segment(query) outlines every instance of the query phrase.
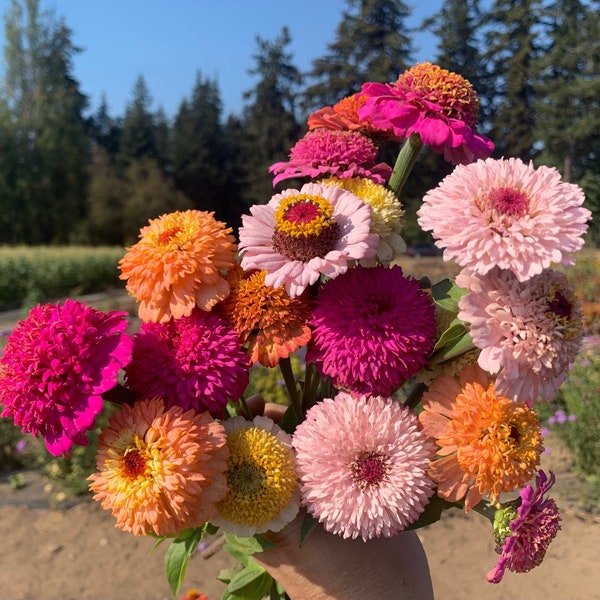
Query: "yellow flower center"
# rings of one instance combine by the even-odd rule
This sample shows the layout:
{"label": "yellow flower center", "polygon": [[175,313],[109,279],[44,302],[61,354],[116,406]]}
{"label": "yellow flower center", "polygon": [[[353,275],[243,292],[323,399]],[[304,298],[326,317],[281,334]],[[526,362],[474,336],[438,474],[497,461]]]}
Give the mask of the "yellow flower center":
{"label": "yellow flower center", "polygon": [[228,434],[227,441],[230,453],[227,474],[229,491],[225,498],[217,505],[220,514],[226,519],[234,523],[247,526],[256,526],[268,523],[277,517],[290,501],[296,484],[295,467],[292,452],[272,434],[258,427],[236,430]]}
{"label": "yellow flower center", "polygon": [[[476,125],[480,104],[479,99],[470,82],[460,75],[441,68],[428,62],[424,62],[414,66],[399,77],[394,85],[398,89],[408,93],[415,93],[425,101],[438,105],[446,116],[464,121],[467,125],[472,126]],[[411,97],[411,101],[418,101]]]}

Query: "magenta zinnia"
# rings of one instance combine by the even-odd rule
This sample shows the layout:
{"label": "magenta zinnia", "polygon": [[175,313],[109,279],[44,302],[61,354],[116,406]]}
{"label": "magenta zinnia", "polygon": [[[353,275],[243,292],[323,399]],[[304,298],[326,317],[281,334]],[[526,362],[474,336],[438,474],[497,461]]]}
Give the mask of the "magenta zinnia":
{"label": "magenta zinnia", "polygon": [[242,254],[241,265],[244,270],[266,270],[265,284],[275,287],[284,287],[289,296],[297,297],[309,286],[317,282],[322,274],[333,279],[346,271],[352,261],[375,256],[379,243],[378,235],[370,233],[371,221],[371,209],[355,195],[338,187],[308,183],[299,190],[289,189],[273,196],[268,204],[251,206],[251,216],[242,215],[243,226],[239,229],[240,247]]}
{"label": "magenta zinnia", "polygon": [[400,266],[386,268],[380,266],[371,268],[356,267],[334,280],[327,281],[318,295],[310,323],[313,330],[313,338],[307,354],[307,361],[314,362],[321,373],[330,376],[335,385],[356,393],[388,396],[419,371],[433,348],[436,329],[434,306],[428,294],[420,289],[418,282],[404,275]]}
{"label": "magenta zinnia", "polygon": [[192,408],[198,411],[209,410],[215,417],[221,417],[228,400],[238,401],[249,381],[249,360],[241,345],[237,334],[222,316],[197,309],[189,316],[163,323],[143,323],[139,333],[135,335],[132,361],[126,369],[126,384],[139,399],[157,397],[164,399],[167,408],[176,405],[186,409]]}
{"label": "magenta zinnia", "polygon": [[420,430],[414,413],[391,398],[355,396],[340,391],[334,399],[326,398],[311,408],[294,433],[292,443],[296,451],[297,469],[300,478],[303,504],[311,515],[318,519],[326,530],[346,538],[361,538],[365,541],[372,538],[393,536],[415,521],[423,510],[433,492],[434,485],[427,475],[427,468],[435,449]]}
{"label": "magenta zinnia", "polygon": [[341,179],[352,177],[367,177],[378,183],[385,183],[390,177],[392,170],[390,166],[384,163],[377,163],[378,149],[374,142],[364,135],[357,131],[346,131],[322,129],[316,129],[307,133],[290,151],[290,161],[275,163],[269,168],[269,172],[276,174],[273,181],[273,186],[285,179],[302,177],[317,178],[323,176],[334,176]]}
{"label": "magenta zinnia", "polygon": [[454,164],[469,163],[479,158],[487,158],[495,148],[490,140],[476,132],[477,120],[480,102],[469,81],[458,75],[425,61],[402,73],[396,82],[388,84],[367,83],[362,86],[362,94],[368,97],[358,112],[361,119],[368,120],[376,127],[394,134],[400,140],[416,134],[437,153],[443,153],[446,160]]}
{"label": "magenta zinnia", "polygon": [[212,419],[206,411],[197,415],[193,409],[185,412],[179,407],[166,408],[160,398],[136,402],[133,406],[125,405],[113,415],[100,437],[96,465],[98,472],[90,476],[90,488],[104,509],[111,510],[116,519],[116,527],[137,535],[152,533],[159,536],[176,535],[184,529],[200,526],[216,514],[215,503],[223,498],[227,490],[224,473],[227,466],[228,451],[223,427]]}
{"label": "magenta zinnia", "polygon": [[132,339],[124,333],[128,325],[126,313],[113,311],[104,313],[75,300],[67,300],[63,303],[39,305],[32,309],[27,317],[16,326],[9,337],[0,362],[0,404],[5,408],[0,416],[12,418],[24,431],[43,438],[49,452],[54,455],[68,454],[74,444],[87,445],[86,431],[93,429],[95,418],[102,408],[102,394],[116,385],[119,372],[131,359]]}
{"label": "magenta zinnia", "polygon": [[521,282],[532,277],[553,264],[573,264],[571,254],[582,248],[590,212],[582,206],[584,199],[583,191],[576,185],[562,181],[556,169],[543,166],[537,168],[518,159],[481,160],[468,166],[459,166],[434,189],[427,193],[418,212],[418,222],[424,230],[432,232],[438,246],[444,248],[444,260],[454,260],[460,265],[483,275],[495,266],[512,271]]}
{"label": "magenta zinnia", "polygon": [[536,489],[531,485],[526,486],[520,493],[520,506],[511,512],[505,511],[506,516],[510,519],[507,527],[497,527],[497,551],[500,555],[497,565],[487,573],[487,580],[492,583],[500,583],[506,569],[518,573],[525,573],[540,565],[546,553],[548,547],[559,531],[561,518],[555,501],[550,498],[543,498],[553,485],[555,480],[554,475],[551,471],[549,480],[544,471],[540,470],[536,479]]}
{"label": "magenta zinnia", "polygon": [[578,304],[572,287],[565,274],[549,269],[527,281],[521,283],[512,272],[496,268],[484,275],[472,274],[465,270],[456,278],[457,284],[469,290],[459,301],[459,319],[470,324],[470,334],[475,346],[481,349],[478,359],[479,365],[490,373],[497,374],[496,387],[501,394],[525,402],[531,406],[539,397],[544,401],[552,400],[578,353],[583,336],[582,310]]}

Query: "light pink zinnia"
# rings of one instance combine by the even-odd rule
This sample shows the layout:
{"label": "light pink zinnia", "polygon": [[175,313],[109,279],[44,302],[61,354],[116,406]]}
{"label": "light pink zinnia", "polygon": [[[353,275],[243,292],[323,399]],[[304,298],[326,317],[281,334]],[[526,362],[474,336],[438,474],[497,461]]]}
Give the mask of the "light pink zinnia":
{"label": "light pink zinnia", "polygon": [[335,280],[326,281],[319,293],[310,323],[313,330],[313,338],[306,357],[308,362],[314,362],[320,372],[331,377],[333,384],[355,393],[388,396],[422,368],[434,346],[436,330],[434,306],[428,294],[422,290],[416,280],[404,276],[401,267],[386,268],[381,266],[368,268],[357,266]]}
{"label": "light pink zinnia", "polygon": [[552,498],[543,498],[556,481],[554,475],[551,471],[549,480],[544,471],[539,470],[536,480],[536,490],[530,484],[520,491],[521,504],[517,509],[516,519],[510,521],[508,534],[503,538],[498,539],[498,553],[501,555],[496,566],[487,573],[487,578],[490,583],[500,583],[506,569],[514,572],[521,573],[528,572],[535,567],[540,565],[546,553],[548,547],[559,531],[561,518],[556,503]]}
{"label": "light pink zinnia", "polygon": [[521,283],[512,272],[496,268],[484,275],[473,274],[465,270],[455,279],[458,285],[469,290],[460,300],[458,318],[468,323],[473,344],[481,349],[478,359],[479,365],[488,372],[497,375],[496,388],[500,394],[526,403],[530,406],[540,397],[542,401],[552,400],[576,357],[583,337],[582,310],[577,304],[573,289],[566,276],[562,273],[549,269],[527,281]]}
{"label": "light pink zinnia", "polygon": [[437,246],[444,249],[444,261],[454,260],[460,265],[483,275],[495,266],[512,271],[520,281],[529,279],[554,263],[573,264],[571,254],[581,249],[584,243],[583,239],[591,213],[582,206],[584,199],[583,191],[576,185],[562,181],[556,169],[543,166],[537,168],[518,159],[481,160],[468,166],[459,166],[434,189],[427,193],[418,212],[418,222],[425,231],[431,231]]}
{"label": "light pink zinnia", "polygon": [[192,408],[199,412],[207,410],[215,417],[222,417],[224,408],[229,399],[238,401],[249,382],[249,358],[241,346],[237,332],[221,316],[196,309],[190,316],[172,320],[161,324],[149,322],[142,324],[139,333],[135,335],[132,360],[126,369],[126,385],[140,399],[158,397],[164,399],[166,407],[179,406],[186,410]]}
{"label": "light pink zinnia", "polygon": [[247,270],[266,270],[265,284],[274,287],[284,287],[290,297],[298,297],[308,286],[317,282],[322,274],[333,279],[347,270],[350,262],[375,256],[379,243],[379,237],[371,232],[371,208],[352,193],[335,186],[307,183],[299,190],[289,189],[277,194],[265,205],[254,205],[250,210],[252,216],[242,215],[243,226],[239,230],[242,269]]}
{"label": "light pink zinnia", "polygon": [[131,357],[132,339],[124,333],[128,325],[125,312],[110,312],[104,313],[75,300],[67,300],[63,303],[39,305],[32,309],[26,319],[20,321],[9,337],[0,360],[0,404],[5,408],[0,416],[13,418],[16,425],[35,436],[42,435],[49,452],[56,456],[69,453],[73,444],[87,445],[88,441],[85,433],[93,428],[96,417],[103,407],[102,394],[117,385],[119,370],[127,364]]}
{"label": "light pink zinnia", "polygon": [[493,150],[494,146],[491,140],[475,132],[480,102],[469,81],[458,75],[427,62],[416,65],[399,76],[397,81],[389,84],[367,83],[362,86],[362,95],[368,97],[357,113],[361,119],[368,120],[376,127],[394,134],[399,141],[417,133],[424,144],[429,145],[434,152],[444,155],[445,159],[454,164],[467,164],[479,158],[487,158]]}
{"label": "light pink zinnia", "polygon": [[367,177],[378,183],[385,183],[391,175],[392,170],[390,166],[384,163],[377,163],[378,154],[379,150],[373,141],[358,131],[346,131],[322,129],[316,129],[307,133],[290,151],[290,161],[274,163],[269,169],[269,173],[275,173],[273,185],[285,179],[303,177],[316,178],[324,176],[334,176],[341,179],[353,177]]}
{"label": "light pink zinnia", "polygon": [[321,522],[325,530],[346,538],[361,538],[365,541],[375,537],[391,537],[417,520],[433,493],[434,485],[427,475],[427,468],[435,450],[419,428],[417,418],[411,410],[391,398],[359,396],[355,397],[340,391],[334,399],[326,398],[308,410],[305,420],[297,428],[292,438],[292,445],[296,451],[297,471],[300,478],[303,504],[311,514]]}

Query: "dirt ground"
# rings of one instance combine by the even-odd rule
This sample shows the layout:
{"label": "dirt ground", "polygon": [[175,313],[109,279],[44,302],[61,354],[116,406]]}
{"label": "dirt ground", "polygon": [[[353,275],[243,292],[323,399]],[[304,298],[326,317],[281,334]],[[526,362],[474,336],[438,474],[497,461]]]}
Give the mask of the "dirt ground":
{"label": "dirt ground", "polygon": [[[163,569],[165,544],[151,552],[153,540],[128,534],[115,529],[112,517],[90,499],[74,501],[67,499],[56,503],[56,483],[49,491],[47,482],[34,472],[23,473],[26,485],[17,491],[12,488],[7,474],[0,474],[0,520],[2,536],[0,547],[0,600],[171,600]],[[580,496],[577,478],[571,473],[568,456],[557,442],[550,440],[551,453],[544,455],[543,467],[554,469],[558,479],[554,494],[563,512],[562,530],[552,544],[542,565],[528,574],[508,573],[499,585],[487,584],[484,574],[497,562],[488,521],[476,513],[467,517],[458,511],[449,511],[440,522],[418,531],[427,552],[437,600],[600,600],[600,572],[597,552],[600,535],[600,519],[576,503]],[[208,594],[210,600],[219,600],[224,587],[216,578],[219,571],[233,564],[233,560],[222,550],[206,560],[199,552],[190,563],[183,589],[196,588]]]}

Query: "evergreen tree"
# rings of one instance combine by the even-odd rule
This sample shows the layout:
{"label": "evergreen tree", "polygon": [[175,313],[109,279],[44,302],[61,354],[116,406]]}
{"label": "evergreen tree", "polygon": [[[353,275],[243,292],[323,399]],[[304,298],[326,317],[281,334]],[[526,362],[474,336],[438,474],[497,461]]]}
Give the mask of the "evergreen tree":
{"label": "evergreen tree", "polygon": [[490,85],[487,89],[489,94],[485,101],[492,114],[490,137],[494,140],[496,156],[515,156],[527,161],[536,156],[536,128],[534,83],[537,75],[534,68],[535,60],[543,49],[540,35],[541,17],[540,0],[495,0],[484,20],[486,27],[486,50],[483,56],[489,66]]}
{"label": "evergreen tree", "polygon": [[121,120],[114,118],[110,115],[107,101],[105,96],[103,95],[97,110],[91,118],[91,135],[94,145],[105,150],[110,158],[114,161],[119,153],[122,130],[122,124]]}
{"label": "evergreen tree", "polygon": [[265,203],[273,196],[272,176],[268,172],[269,166],[275,162],[287,159],[290,149],[301,135],[301,129],[296,116],[299,91],[302,80],[299,70],[294,66],[291,55],[287,49],[291,41],[289,30],[284,27],[278,37],[272,42],[257,37],[258,52],[254,55],[255,66],[248,72],[258,78],[256,86],[243,95],[248,102],[243,111],[244,133],[242,144],[242,158],[246,171],[244,190],[244,197],[248,204]]}
{"label": "evergreen tree", "polygon": [[311,71],[307,74],[310,80],[315,81],[305,90],[304,105],[306,110],[311,111],[326,105],[332,105],[344,97],[360,91],[362,84],[367,81],[384,82],[394,81],[410,64],[413,51],[411,38],[406,34],[409,30],[405,22],[412,12],[407,4],[399,0],[347,0],[347,9],[343,12],[336,34],[336,40],[328,46],[328,52],[324,57],[313,61]]}
{"label": "evergreen tree", "polygon": [[5,19],[6,44],[5,49],[6,72],[4,108],[1,113],[3,134],[13,140],[11,146],[17,160],[4,162],[3,166],[14,170],[1,176],[11,185],[0,202],[11,204],[19,237],[11,236],[5,241],[32,243],[68,243],[85,217],[87,209],[85,201],[88,176],[89,152],[87,122],[83,115],[87,105],[87,98],[80,92],[78,83],[72,75],[72,57],[80,50],[73,45],[71,32],[62,20],[56,21],[52,13],[39,11],[39,0],[12,0]]}

